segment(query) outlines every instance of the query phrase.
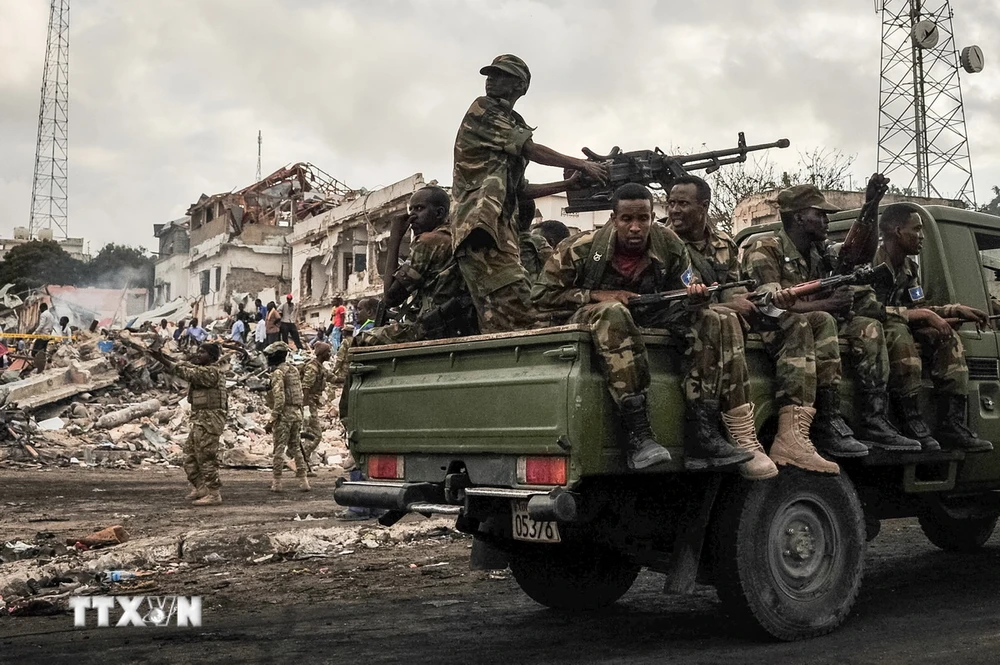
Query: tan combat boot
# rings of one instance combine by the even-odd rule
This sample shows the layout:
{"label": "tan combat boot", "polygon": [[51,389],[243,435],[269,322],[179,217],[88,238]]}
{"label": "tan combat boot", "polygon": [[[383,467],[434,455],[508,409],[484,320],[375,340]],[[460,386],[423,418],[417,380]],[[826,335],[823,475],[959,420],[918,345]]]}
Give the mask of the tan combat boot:
{"label": "tan combat boot", "polygon": [[192,502],[192,505],[199,506],[222,504],[222,500],[221,495],[219,490],[209,490],[204,496]]}
{"label": "tan combat boot", "polygon": [[202,486],[195,486],[191,491],[186,497],[187,500],[194,500],[199,499],[203,497],[207,494],[208,490]]}
{"label": "tan combat boot", "polygon": [[787,405],[779,410],[778,430],[771,448],[770,457],[778,465],[791,465],[809,471],[826,474],[837,475],[840,471],[840,466],[820,456],[809,438],[809,430],[816,411],[810,407]]}
{"label": "tan combat boot", "polygon": [[300,476],[296,476],[299,483],[299,490],[303,492],[307,492],[311,491],[311,488],[308,479],[305,475]]}
{"label": "tan combat boot", "polygon": [[730,437],[737,447],[752,454],[753,458],[739,466],[740,475],[749,480],[762,480],[772,478],[778,474],[778,470],[775,464],[766,454],[757,437],[753,417],[753,405],[748,403],[722,413],[722,419]]}
{"label": "tan combat boot", "polygon": [[281,476],[274,476],[270,488],[270,492],[282,492],[283,490]]}

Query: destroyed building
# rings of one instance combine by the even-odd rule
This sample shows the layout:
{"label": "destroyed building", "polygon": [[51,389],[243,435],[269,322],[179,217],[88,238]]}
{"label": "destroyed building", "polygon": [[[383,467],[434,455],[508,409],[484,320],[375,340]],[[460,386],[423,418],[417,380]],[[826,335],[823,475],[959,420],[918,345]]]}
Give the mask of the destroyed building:
{"label": "destroyed building", "polygon": [[[405,212],[411,194],[425,185],[422,174],[418,173],[384,188],[365,192],[305,221],[300,221],[286,238],[292,249],[292,293],[298,298],[301,320],[308,326],[325,325],[329,317],[333,298],[357,299],[362,297],[380,295],[382,291],[381,276],[385,269],[389,230],[392,219]],[[405,240],[400,256],[406,256],[408,246]]]}
{"label": "destroyed building", "polygon": [[159,241],[160,253],[156,266],[155,303],[158,307],[178,298],[199,302],[198,310],[207,318],[219,317],[233,298],[263,292],[288,293],[292,286],[291,251],[286,239],[296,225],[353,198],[356,193],[315,166],[303,162],[279,169],[259,182],[237,191],[212,195],[203,194],[188,208],[186,217],[163,224],[154,224],[154,233]]}

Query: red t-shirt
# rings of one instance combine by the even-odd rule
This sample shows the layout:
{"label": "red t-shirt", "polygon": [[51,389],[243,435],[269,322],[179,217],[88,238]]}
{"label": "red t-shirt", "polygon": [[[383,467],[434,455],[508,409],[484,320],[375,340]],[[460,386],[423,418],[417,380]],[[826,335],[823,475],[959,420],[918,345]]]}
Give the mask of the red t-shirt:
{"label": "red t-shirt", "polygon": [[333,312],[333,326],[341,328],[344,326],[346,311],[346,307],[342,305],[336,307]]}

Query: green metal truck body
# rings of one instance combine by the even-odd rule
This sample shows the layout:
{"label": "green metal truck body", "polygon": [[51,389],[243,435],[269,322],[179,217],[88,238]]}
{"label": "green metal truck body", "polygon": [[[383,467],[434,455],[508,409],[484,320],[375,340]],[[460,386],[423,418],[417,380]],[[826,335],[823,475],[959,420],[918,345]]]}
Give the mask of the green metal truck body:
{"label": "green metal truck body", "polygon": [[[475,535],[474,567],[511,567],[522,589],[545,605],[570,609],[607,605],[626,591],[642,565],[667,574],[670,589],[684,591],[698,579],[715,585],[723,598],[771,635],[783,639],[810,637],[834,629],[848,613],[860,584],[865,540],[876,536],[880,519],[918,515],[932,541],[973,546],[988,538],[1000,509],[1000,446],[992,453],[873,454],[844,463],[841,477],[821,477],[786,467],[776,480],[750,484],[733,474],[692,474],[683,472],[684,404],[681,387],[683,358],[676,341],[658,331],[644,331],[652,370],[650,413],[654,431],[673,456],[671,463],[641,473],[626,469],[621,430],[585,327],[567,327],[352,350],[345,424],[351,450],[369,480],[338,486],[337,502],[387,509],[389,522],[408,512],[455,514],[458,528]],[[925,291],[933,302],[959,302],[989,311],[992,271],[988,269],[990,251],[996,248],[1000,267],[1000,218],[946,207],[928,207],[922,212],[927,240],[920,264]],[[970,366],[969,423],[983,437],[1000,444],[1000,379],[996,330],[977,331],[970,325],[960,330]],[[746,341],[758,430],[766,448],[775,428],[773,365],[753,333]],[[549,477],[546,483],[532,482],[530,469],[553,470],[540,460],[565,460],[565,477]],[[851,377],[848,370],[841,388],[846,419],[853,421]],[[843,235],[856,215],[842,212],[831,221],[831,236]],[[751,227],[736,237],[739,244],[774,227]],[[926,409],[933,427],[932,395],[927,382]],[[776,592],[784,602],[767,601]]]}

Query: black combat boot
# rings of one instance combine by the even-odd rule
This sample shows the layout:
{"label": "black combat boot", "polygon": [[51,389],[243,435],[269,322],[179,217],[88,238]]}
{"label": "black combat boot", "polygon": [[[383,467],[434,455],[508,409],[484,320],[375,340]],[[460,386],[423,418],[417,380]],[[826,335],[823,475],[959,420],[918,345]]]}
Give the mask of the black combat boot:
{"label": "black combat boot", "polygon": [[703,401],[688,403],[686,413],[687,426],[684,440],[685,470],[698,471],[742,464],[753,458],[753,452],[733,446],[722,433],[719,406],[718,402]]}
{"label": "black combat boot", "polygon": [[935,433],[941,444],[947,448],[960,450],[966,452],[988,452],[993,450],[993,446],[990,441],[979,438],[977,434],[967,427],[967,397],[963,395],[943,395],[939,404],[939,425]]}
{"label": "black combat boot", "polygon": [[861,409],[857,436],[875,447],[888,451],[901,452],[919,452],[923,449],[919,441],[902,435],[888,419],[886,414],[888,402],[884,388],[880,390],[866,390],[861,393]]}
{"label": "black combat boot", "polygon": [[626,430],[628,434],[628,465],[630,469],[638,470],[669,461],[671,457],[668,451],[657,442],[649,423],[645,395],[639,394],[622,397],[620,408]]}
{"label": "black combat boot", "polygon": [[921,412],[916,394],[908,395],[892,392],[890,396],[896,415],[901,425],[900,429],[903,434],[920,442],[924,452],[934,452],[942,450],[939,442],[932,436],[929,428]]}
{"label": "black combat boot", "polygon": [[850,458],[868,456],[868,446],[854,438],[853,432],[843,418],[840,412],[839,391],[835,388],[820,388],[817,392],[815,404],[816,414],[810,430],[810,438],[818,450],[834,457]]}

